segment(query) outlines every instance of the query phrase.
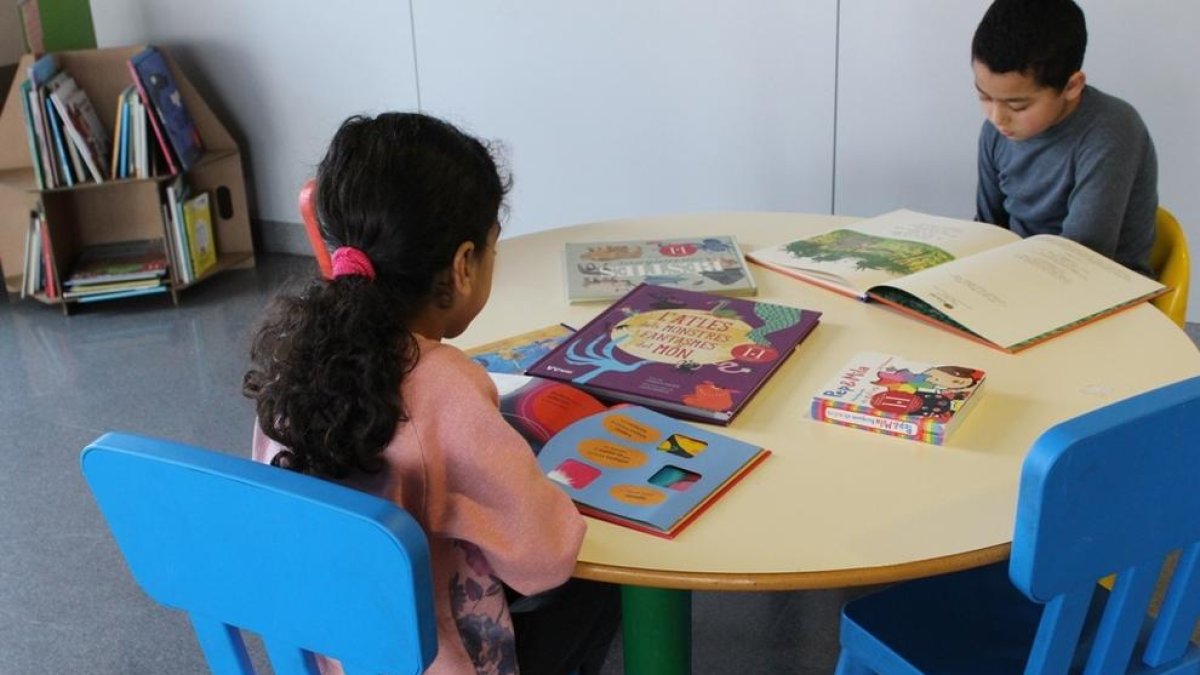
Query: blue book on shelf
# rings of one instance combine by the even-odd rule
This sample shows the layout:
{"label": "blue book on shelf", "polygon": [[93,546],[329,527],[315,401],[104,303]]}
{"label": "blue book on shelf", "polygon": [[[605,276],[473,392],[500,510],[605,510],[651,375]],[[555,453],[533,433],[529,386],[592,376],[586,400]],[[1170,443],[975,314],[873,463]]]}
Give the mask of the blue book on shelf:
{"label": "blue book on shelf", "polygon": [[185,106],[180,92],[163,55],[155,47],[148,47],[130,59],[130,63],[136,75],[140,87],[158,119],[182,170],[189,170],[204,154],[204,146],[193,119]]}
{"label": "blue book on shelf", "polygon": [[159,286],[147,287],[121,291],[116,291],[109,293],[102,293],[80,296],[75,299],[79,302],[84,303],[125,298],[166,292],[169,289],[164,284]]}
{"label": "blue book on shelf", "polygon": [[65,145],[59,116],[55,107],[50,99],[46,98],[44,102],[46,119],[52,134],[64,181],[67,187],[73,186],[75,182],[74,169],[67,149]]}

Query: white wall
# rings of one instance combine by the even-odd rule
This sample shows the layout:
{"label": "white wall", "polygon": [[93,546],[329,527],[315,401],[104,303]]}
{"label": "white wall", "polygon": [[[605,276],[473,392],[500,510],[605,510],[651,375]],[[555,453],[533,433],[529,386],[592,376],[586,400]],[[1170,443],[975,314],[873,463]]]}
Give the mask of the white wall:
{"label": "white wall", "polygon": [[567,3],[550,0],[466,0],[455,2],[417,0],[415,16],[422,109],[467,125],[477,133],[506,141],[515,177],[510,234],[602,219],[674,212],[749,210],[829,211],[830,206],[836,1],[727,3],[662,0],[655,2]]}
{"label": "white wall", "polygon": [[[549,0],[349,0],[343,3],[299,3],[282,0],[91,0],[100,45],[150,42],[169,46],[202,91],[213,91],[214,107],[244,146],[260,220],[296,223],[295,196],[341,118],[356,112],[422,108],[505,145],[515,181],[508,235],[605,218],[673,212],[745,210],[787,210],[872,215],[901,206],[968,218],[973,212],[976,137],[981,122],[968,65],[970,38],[988,0],[755,0],[739,3],[668,0],[566,3]],[[1200,166],[1197,161],[1200,88],[1194,64],[1200,61],[1200,1],[1182,0],[1080,0],[1089,19],[1090,41],[1085,70],[1095,85],[1131,101],[1143,113],[1160,153],[1160,201],[1174,211],[1200,247]],[[1200,297],[1200,274],[1192,295]]]}

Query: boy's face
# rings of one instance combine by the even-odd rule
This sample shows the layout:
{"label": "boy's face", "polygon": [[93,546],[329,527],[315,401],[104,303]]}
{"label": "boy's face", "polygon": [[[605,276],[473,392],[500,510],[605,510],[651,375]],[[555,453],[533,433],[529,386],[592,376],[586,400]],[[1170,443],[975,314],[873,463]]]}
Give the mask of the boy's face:
{"label": "boy's face", "polygon": [[1083,72],[1076,72],[1061,91],[1037,83],[1032,75],[1018,72],[996,73],[978,61],[972,61],[976,90],[985,116],[1001,134],[1010,140],[1021,141],[1034,137],[1066,118],[1078,105],[1085,81]]}

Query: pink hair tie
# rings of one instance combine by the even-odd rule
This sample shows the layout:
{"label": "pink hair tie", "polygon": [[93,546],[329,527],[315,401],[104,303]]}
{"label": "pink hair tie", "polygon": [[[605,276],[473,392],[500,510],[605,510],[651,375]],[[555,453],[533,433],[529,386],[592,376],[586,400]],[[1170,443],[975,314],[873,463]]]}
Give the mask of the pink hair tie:
{"label": "pink hair tie", "polygon": [[364,276],[373,281],[376,275],[375,270],[369,258],[362,250],[347,245],[336,249],[331,256],[332,278],[336,279],[343,276]]}

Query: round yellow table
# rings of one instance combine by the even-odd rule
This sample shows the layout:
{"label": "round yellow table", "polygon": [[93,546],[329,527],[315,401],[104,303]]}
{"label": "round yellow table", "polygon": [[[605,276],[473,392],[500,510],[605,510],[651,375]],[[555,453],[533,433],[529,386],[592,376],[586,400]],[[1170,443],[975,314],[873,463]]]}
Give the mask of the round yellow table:
{"label": "round yellow table", "polygon": [[[823,312],[821,322],[732,424],[717,431],[772,449],[773,455],[672,541],[591,519],[575,575],[624,585],[626,673],[682,673],[690,671],[690,590],[818,589],[881,583],[939,574],[995,562],[1008,557],[1021,463],[1034,438],[1053,424],[1111,402],[1200,373],[1200,354],[1185,333],[1151,305],[1145,303],[1011,356],[875,305],[848,298],[751,264],[760,299]],[[733,234],[746,252],[822,231],[854,219],[788,213],[732,213],[645,218],[586,224],[501,240],[491,301],[456,344],[466,348],[557,323],[580,327],[606,304],[567,304],[562,249],[566,243]],[[917,361],[974,366],[988,372],[983,398],[942,447],[812,421],[808,411],[810,399],[856,352],[889,352]]]}

